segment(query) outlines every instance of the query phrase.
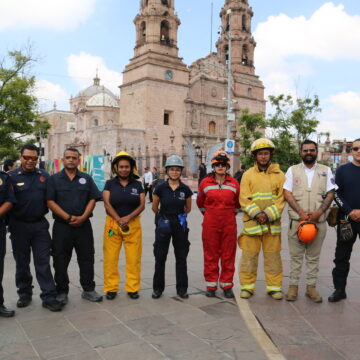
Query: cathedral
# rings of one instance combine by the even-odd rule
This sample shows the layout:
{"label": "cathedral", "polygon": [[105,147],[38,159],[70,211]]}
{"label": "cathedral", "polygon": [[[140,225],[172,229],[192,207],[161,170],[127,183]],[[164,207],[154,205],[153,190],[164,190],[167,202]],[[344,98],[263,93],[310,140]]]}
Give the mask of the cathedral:
{"label": "cathedral", "polygon": [[[229,138],[238,142],[237,123],[241,110],[247,108],[252,113],[265,111],[264,86],[255,74],[254,59],[255,41],[252,35],[251,26],[253,11],[247,0],[226,0],[220,13],[221,25],[218,39],[216,45],[217,51],[197,60],[190,65],[185,64],[179,54],[177,37],[180,20],[176,12],[174,0],[141,0],[139,12],[134,19],[136,38],[133,56],[123,71],[123,82],[120,86],[120,98],[101,85],[101,80],[96,74],[93,84],[70,99],[70,111],[52,110],[41,115],[51,123],[51,129],[45,145],[45,156],[47,160],[61,158],[64,149],[69,146],[76,147],[84,155],[104,155],[105,166],[109,167],[112,158],[119,150],[125,150],[136,158],[140,174],[145,166],[161,168],[169,155],[176,154],[183,158],[186,166],[186,176],[191,177],[196,175],[199,162],[207,162],[215,151],[224,147],[225,138]],[[238,166],[237,148],[235,145],[234,168]]]}

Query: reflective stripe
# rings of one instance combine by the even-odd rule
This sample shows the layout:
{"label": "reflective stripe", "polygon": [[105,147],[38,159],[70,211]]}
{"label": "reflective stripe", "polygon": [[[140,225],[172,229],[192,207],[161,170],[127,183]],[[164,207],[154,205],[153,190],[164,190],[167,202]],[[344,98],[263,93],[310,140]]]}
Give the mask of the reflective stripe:
{"label": "reflective stripe", "polygon": [[226,190],[230,190],[236,193],[237,189],[233,187],[228,185],[212,185],[204,188],[203,191],[205,194],[210,190],[219,190],[223,189]]}
{"label": "reflective stripe", "polygon": [[258,192],[253,194],[252,195],[252,199],[255,200],[272,200],[273,196],[272,192],[268,193],[262,193]]}
{"label": "reflective stripe", "polygon": [[268,232],[268,227],[265,225],[256,225],[258,226],[248,228],[244,228],[244,230],[243,230],[245,234],[254,235],[258,234],[261,235]]}
{"label": "reflective stripe", "polygon": [[281,226],[274,225],[270,225],[270,229],[272,234],[277,234],[281,233]]}
{"label": "reflective stripe", "polygon": [[220,282],[220,286],[222,287],[229,286],[233,285],[233,283],[224,283]]}
{"label": "reflective stripe", "polygon": [[235,188],[231,186],[225,185],[223,185],[222,184],[221,189],[230,190],[234,192],[235,194],[236,192],[236,188]]}
{"label": "reflective stripe", "polygon": [[203,189],[203,191],[205,194],[210,190],[217,190],[219,189],[219,185],[211,185],[213,186],[208,186]]}
{"label": "reflective stripe", "polygon": [[248,285],[241,285],[241,289],[248,290],[252,290],[250,289],[254,290],[255,288],[255,284],[250,284]]}
{"label": "reflective stripe", "polygon": [[260,209],[256,204],[251,204],[245,208],[245,210],[249,215],[249,216],[253,217],[256,214],[262,211]]}
{"label": "reflective stripe", "polygon": [[278,292],[281,292],[282,288],[281,286],[266,286],[267,293],[268,292],[274,291]]}
{"label": "reflective stripe", "polygon": [[217,282],[206,282],[206,286],[209,287],[217,287]]}

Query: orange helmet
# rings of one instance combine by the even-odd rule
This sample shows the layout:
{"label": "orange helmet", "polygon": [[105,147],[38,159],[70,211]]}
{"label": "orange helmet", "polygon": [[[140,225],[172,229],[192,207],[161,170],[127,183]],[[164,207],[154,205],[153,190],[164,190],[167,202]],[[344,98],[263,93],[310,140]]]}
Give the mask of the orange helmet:
{"label": "orange helmet", "polygon": [[230,166],[230,160],[226,152],[222,150],[215,152],[211,161],[212,165],[216,163],[223,163],[229,166]]}
{"label": "orange helmet", "polygon": [[300,221],[298,225],[297,231],[297,235],[300,241],[304,243],[309,243],[315,240],[315,239],[317,235],[318,229],[315,223],[306,221]]}

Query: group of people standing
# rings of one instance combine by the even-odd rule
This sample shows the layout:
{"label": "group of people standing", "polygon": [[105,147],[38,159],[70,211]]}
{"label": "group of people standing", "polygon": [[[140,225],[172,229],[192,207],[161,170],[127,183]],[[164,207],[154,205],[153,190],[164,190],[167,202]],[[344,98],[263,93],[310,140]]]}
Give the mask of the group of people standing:
{"label": "group of people standing", "polygon": [[[233,283],[237,240],[242,252],[240,271],[241,297],[247,299],[254,295],[256,283],[259,253],[263,248],[266,291],[273,299],[282,300],[281,215],[287,201],[289,208],[289,220],[288,237],[291,262],[289,287],[285,297],[288,301],[296,301],[303,260],[305,256],[307,283],[306,296],[316,303],[323,299],[316,289],[316,285],[321,249],[326,233],[326,220],[329,208],[334,198],[339,207],[338,221],[349,221],[347,237],[338,226],[337,244],[333,274],[335,292],[328,298],[332,303],[346,298],[345,290],[352,248],[360,229],[360,195],[357,184],[360,174],[360,139],[354,141],[352,148],[353,162],[339,167],[335,180],[329,168],[317,162],[317,144],[309,139],[301,144],[302,163],[290,167],[285,176],[278,165],[271,162],[276,147],[269,139],[261,138],[252,143],[251,150],[254,157],[254,166],[242,174],[241,183],[227,174],[231,161],[224,151],[215,152],[211,161],[212,171],[200,181],[196,203],[203,215],[202,236],[204,255],[204,276],[206,283],[206,296],[214,297],[219,286],[226,298],[234,298]],[[75,147],[66,149],[63,156],[64,169],[51,177],[43,170],[36,168],[39,152],[36,146],[27,144],[21,149],[20,166],[0,175],[0,317],[13,317],[15,312],[5,307],[1,283],[3,275],[7,226],[9,231],[16,265],[15,281],[19,297],[17,303],[18,308],[27,307],[32,301],[33,278],[30,269],[30,256],[33,252],[36,277],[40,287],[43,306],[52,311],[60,311],[68,302],[69,285],[68,268],[74,248],[77,255],[83,299],[95,302],[102,301],[104,297],[95,291],[94,270],[94,239],[90,219],[97,201],[103,200],[107,214],[103,233],[104,271],[104,292],[107,299],[112,301],[118,294],[120,277],[118,264],[121,247],[125,247],[126,269],[125,290],[131,299],[139,298],[141,271],[142,235],[140,216],[145,207],[145,190],[139,179],[135,160],[127,152],[119,152],[111,162],[112,178],[106,182],[102,195],[90,176],[78,170],[81,155]],[[166,159],[165,170],[168,179],[156,186],[153,192],[152,205],[156,224],[154,245],[155,269],[153,279],[153,299],[161,298],[165,288],[165,266],[171,240],[174,248],[176,263],[176,288],[178,297],[188,299],[187,257],[190,247],[187,216],[191,210],[193,192],[180,180],[184,165],[180,157],[173,155]],[[242,208],[243,214],[243,229],[237,239],[236,215]],[[49,208],[52,212],[54,220],[51,237],[49,233],[49,224],[45,217]],[[309,226],[313,229],[311,238],[302,239]],[[50,254],[53,258],[54,277],[50,265]]]}

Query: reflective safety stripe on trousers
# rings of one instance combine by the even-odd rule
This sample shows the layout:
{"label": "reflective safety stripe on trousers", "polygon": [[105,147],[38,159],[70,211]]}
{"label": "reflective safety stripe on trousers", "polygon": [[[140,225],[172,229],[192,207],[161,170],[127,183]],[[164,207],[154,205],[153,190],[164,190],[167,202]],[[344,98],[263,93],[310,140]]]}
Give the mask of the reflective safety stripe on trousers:
{"label": "reflective safety stripe on trousers", "polygon": [[258,234],[260,235],[268,232],[268,227],[265,225],[259,225],[252,227],[248,228],[244,228],[243,231],[245,234],[254,235]]}
{"label": "reflective safety stripe on trousers", "polygon": [[272,286],[266,286],[266,291],[269,292],[275,291],[278,292],[282,291],[282,287]]}
{"label": "reflective safety stripe on trousers", "polygon": [[206,282],[206,286],[209,287],[215,287],[216,289],[217,285],[217,282]]}
{"label": "reflective safety stripe on trousers", "polygon": [[230,190],[236,193],[236,188],[231,186],[225,185],[211,185],[213,186],[208,186],[203,189],[203,191],[205,194],[210,190],[220,190],[218,189]]}
{"label": "reflective safety stripe on trousers", "polygon": [[226,286],[231,286],[234,284],[232,283],[224,283],[220,282],[220,287],[223,288],[228,287]]}
{"label": "reflective safety stripe on trousers", "polygon": [[255,284],[250,284],[246,285],[241,285],[241,289],[244,290],[255,290]]}

